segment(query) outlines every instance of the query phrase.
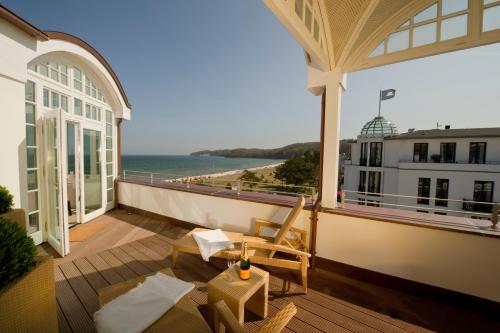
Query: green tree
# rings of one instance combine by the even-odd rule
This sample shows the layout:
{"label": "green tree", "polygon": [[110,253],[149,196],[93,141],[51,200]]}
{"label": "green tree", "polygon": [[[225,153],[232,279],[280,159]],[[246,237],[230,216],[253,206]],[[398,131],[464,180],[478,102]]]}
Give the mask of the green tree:
{"label": "green tree", "polygon": [[249,170],[244,170],[243,174],[239,179],[244,181],[253,182],[257,182],[260,180],[258,176],[253,172]]}
{"label": "green tree", "polygon": [[319,152],[315,151],[307,151],[303,156],[291,158],[276,168],[275,174],[275,178],[283,181],[283,183],[300,186],[312,186],[316,187],[318,185],[319,157]]}

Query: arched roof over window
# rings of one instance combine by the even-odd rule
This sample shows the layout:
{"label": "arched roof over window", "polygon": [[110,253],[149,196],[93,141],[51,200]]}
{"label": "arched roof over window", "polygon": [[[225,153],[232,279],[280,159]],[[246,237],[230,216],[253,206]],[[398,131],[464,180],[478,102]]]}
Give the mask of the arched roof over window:
{"label": "arched roof over window", "polygon": [[30,23],[14,13],[4,6],[0,4],[0,18],[4,19],[23,31],[42,42],[53,40],[59,40],[68,42],[76,45],[82,48],[98,60],[100,64],[104,67],[111,77],[116,85],[126,107],[130,109],[131,105],[121,83],[113,69],[103,56],[94,48],[90,44],[75,36],[63,32],[55,31],[43,31],[34,26]]}

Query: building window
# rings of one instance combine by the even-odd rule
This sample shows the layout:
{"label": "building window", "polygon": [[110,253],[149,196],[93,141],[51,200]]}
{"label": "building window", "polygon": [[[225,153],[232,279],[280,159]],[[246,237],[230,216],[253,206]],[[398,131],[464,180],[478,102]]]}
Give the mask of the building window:
{"label": "building window", "polygon": [[486,142],[471,142],[470,144],[469,159],[469,163],[476,164],[485,164],[486,160]]}
{"label": "building window", "polygon": [[82,116],[83,114],[83,107],[82,100],[75,98],[74,99],[74,114],[77,115]]}
{"label": "building window", "polygon": [[441,143],[440,148],[440,162],[443,163],[454,163],[456,162],[455,158],[456,154],[456,143]]}
{"label": "building window", "polygon": [[474,192],[473,201],[475,201],[474,206],[474,210],[478,211],[491,212],[492,208],[492,205],[483,203],[480,202],[493,202],[493,198],[494,182],[490,181],[475,181],[474,186]]}
{"label": "building window", "polygon": [[359,164],[362,166],[366,166],[367,164],[367,147],[367,143],[361,143],[360,161]]}
{"label": "building window", "polygon": [[25,86],[25,105],[26,139],[27,169],[27,186],[28,202],[27,206],[28,222],[28,233],[33,233],[40,230],[39,216],[40,210],[39,197],[38,174],[38,167],[36,131],[36,91],[34,82],[28,81]]}
{"label": "building window", "polygon": [[428,150],[428,143],[415,143],[414,146],[413,162],[423,163],[427,162]]}
{"label": "building window", "polygon": [[[449,185],[449,180],[447,179],[437,179],[436,186],[436,196],[435,205],[438,206],[448,206],[448,201],[444,199],[448,199]],[[442,199],[444,200],[436,200],[438,199]]]}
{"label": "building window", "polygon": [[114,200],[114,187],[113,166],[113,143],[112,139],[113,135],[112,136],[113,128],[113,113],[108,110],[105,111],[106,133],[106,159],[107,193],[107,202],[110,202]]}
{"label": "building window", "polygon": [[361,192],[366,192],[366,171],[360,171],[359,178],[359,182],[358,191]]}
{"label": "building window", "polygon": [[420,204],[428,205],[429,204],[430,190],[430,178],[419,178],[418,183],[418,196],[417,203]]}
{"label": "building window", "polygon": [[45,89],[44,87],[43,92],[43,106],[48,108],[49,107],[50,107],[49,97],[49,93],[48,89]]}
{"label": "building window", "polygon": [[74,89],[79,90],[77,91],[82,91],[82,73],[78,68],[74,67],[73,70],[73,85]]}
{"label": "building window", "polygon": [[370,166],[378,167],[382,166],[382,142],[374,142],[370,143]]}
{"label": "building window", "polygon": [[379,194],[381,189],[381,172],[376,172],[370,171],[368,174],[368,192],[369,192],[373,194]]}

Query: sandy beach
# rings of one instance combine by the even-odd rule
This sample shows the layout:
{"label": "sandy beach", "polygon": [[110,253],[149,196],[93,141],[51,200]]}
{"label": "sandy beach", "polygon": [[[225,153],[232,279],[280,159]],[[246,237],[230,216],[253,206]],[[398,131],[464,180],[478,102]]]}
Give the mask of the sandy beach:
{"label": "sandy beach", "polygon": [[284,163],[284,162],[277,163],[264,166],[245,169],[229,170],[231,171],[201,175],[197,176],[187,177],[176,179],[176,181],[181,181],[189,179],[191,180],[204,179],[204,180],[209,179],[220,181],[234,181],[239,179],[243,174],[245,170],[251,171],[255,173],[257,177],[261,178],[263,182],[271,183],[275,183],[274,174],[275,168]]}

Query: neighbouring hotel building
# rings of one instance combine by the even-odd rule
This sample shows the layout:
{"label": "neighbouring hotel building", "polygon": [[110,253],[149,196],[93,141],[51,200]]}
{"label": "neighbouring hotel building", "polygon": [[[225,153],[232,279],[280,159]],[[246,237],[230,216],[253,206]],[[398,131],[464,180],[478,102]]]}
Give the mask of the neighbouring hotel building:
{"label": "neighbouring hotel building", "polygon": [[115,181],[118,171],[119,128],[122,120],[130,118],[131,107],[119,80],[106,60],[91,46],[77,37],[61,32],[40,30],[0,5],[0,140],[1,144],[0,183],[14,195],[15,207],[26,210],[26,227],[36,244],[47,241],[63,256],[69,252],[68,228],[71,224],[84,223],[114,207],[115,203]]}
{"label": "neighbouring hotel building", "polygon": [[500,128],[485,128],[453,129],[448,126],[444,129],[416,130],[411,129],[406,133],[398,134],[395,124],[382,117],[376,117],[364,126],[356,142],[352,144],[352,158],[344,164],[344,187],[347,202],[368,205],[410,210],[419,212],[480,218],[491,212],[493,206],[488,203],[500,202]]}

